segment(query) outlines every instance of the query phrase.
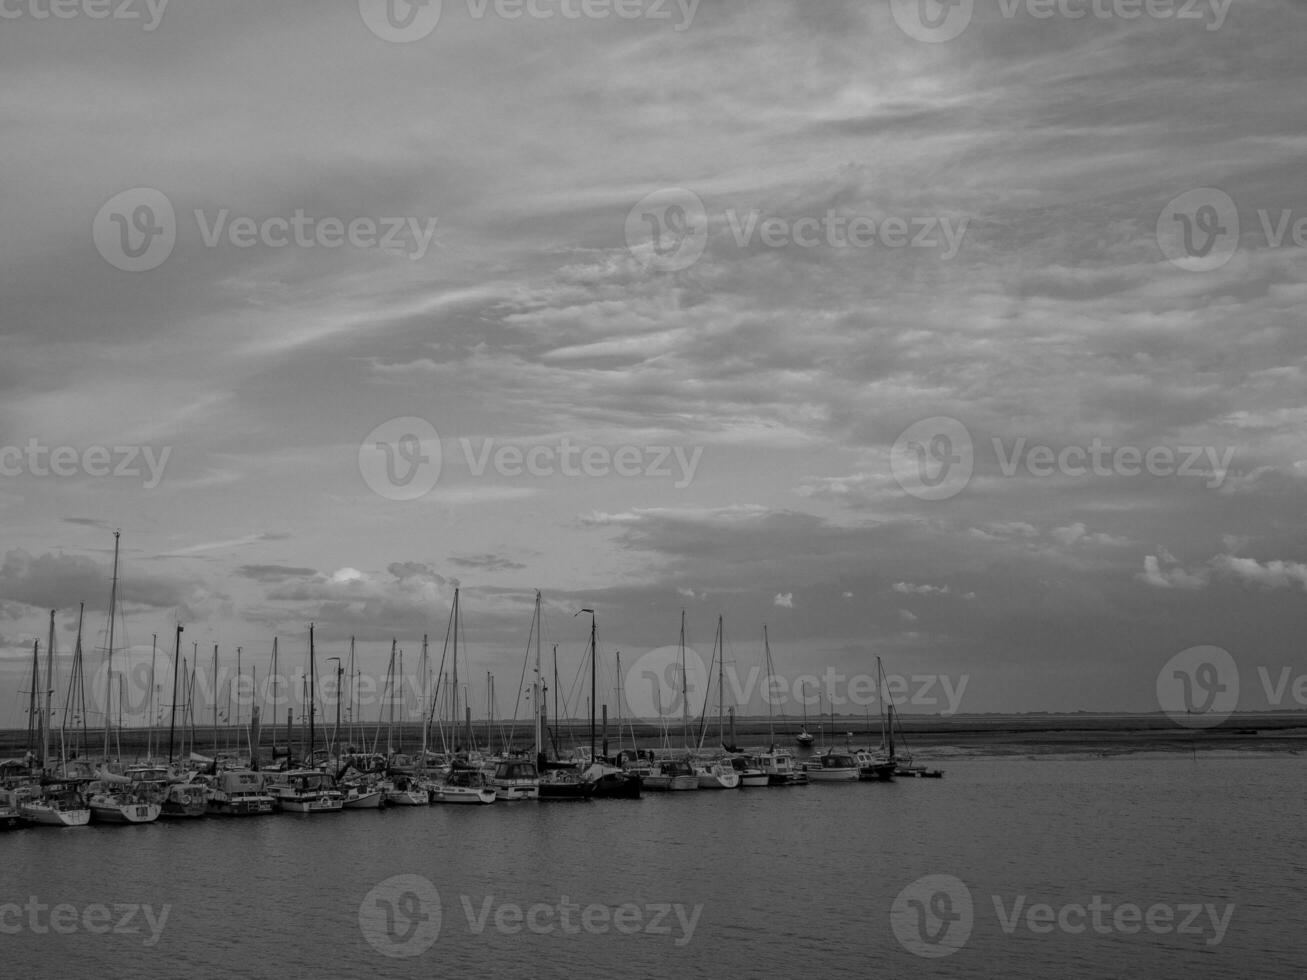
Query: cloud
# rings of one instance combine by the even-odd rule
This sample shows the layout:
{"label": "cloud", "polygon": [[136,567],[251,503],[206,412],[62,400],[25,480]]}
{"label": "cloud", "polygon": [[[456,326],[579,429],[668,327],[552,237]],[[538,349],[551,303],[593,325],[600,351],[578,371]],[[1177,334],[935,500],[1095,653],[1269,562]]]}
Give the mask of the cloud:
{"label": "cloud", "polygon": [[794,608],[793,593],[778,593],[773,600],[773,605],[777,607],[786,608]]}
{"label": "cloud", "polygon": [[[1158,588],[1191,590],[1203,588],[1209,579],[1205,568],[1191,573],[1179,566],[1163,570],[1157,556],[1149,555],[1144,557],[1144,571],[1137,576],[1148,584]],[[1162,550],[1166,559],[1165,549]]]}
{"label": "cloud", "polygon": [[918,585],[906,582],[897,582],[892,587],[895,592],[912,595],[948,595],[951,590],[947,584],[941,587],[927,584]]}
{"label": "cloud", "polygon": [[479,555],[452,556],[448,559],[451,563],[460,567],[474,568],[490,572],[525,570],[526,565],[512,560],[506,557],[492,554],[481,554]]}
{"label": "cloud", "polygon": [[1307,563],[1273,560],[1263,563],[1251,558],[1242,558],[1224,553],[1213,560],[1213,564],[1218,571],[1238,579],[1272,589],[1290,587],[1296,584],[1307,591]]}
{"label": "cloud", "polygon": [[316,570],[311,568],[276,565],[252,565],[248,564],[240,566],[235,570],[235,574],[260,582],[279,582],[287,579],[311,577],[318,574]]}

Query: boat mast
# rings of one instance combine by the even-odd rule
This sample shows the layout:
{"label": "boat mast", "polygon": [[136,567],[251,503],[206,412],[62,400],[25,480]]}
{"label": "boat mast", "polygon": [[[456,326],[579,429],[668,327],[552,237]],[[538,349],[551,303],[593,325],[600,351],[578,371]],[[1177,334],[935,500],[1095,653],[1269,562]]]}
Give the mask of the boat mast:
{"label": "boat mast", "polygon": [[184,630],[183,626],[180,622],[176,624],[172,691],[169,736],[169,752],[168,757],[169,763],[173,763],[174,751],[174,741],[176,720],[177,694],[178,675],[181,667],[180,646],[181,635]]}
{"label": "boat mast", "polygon": [[27,741],[29,754],[34,758],[40,739],[40,729],[38,692],[40,681],[39,650],[40,642],[37,638],[34,642],[33,653],[32,682],[29,694],[28,729],[28,737]]}
{"label": "boat mast", "polygon": [[47,647],[47,667],[45,689],[45,703],[42,722],[42,752],[41,761],[43,769],[48,768],[49,762],[49,740],[52,717],[52,697],[54,682],[54,663],[53,659],[55,636],[55,610],[51,610],[49,621],[49,637]]}
{"label": "boat mast", "polygon": [[157,634],[152,634],[152,651],[150,677],[150,693],[147,700],[149,719],[149,725],[147,731],[147,751],[146,756],[147,762],[153,762],[153,739],[155,719],[155,684],[156,672]]}
{"label": "boat mast", "polygon": [[775,741],[772,714],[771,678],[773,674],[773,670],[766,624],[763,625],[765,655],[767,666],[767,676],[765,683],[767,688],[765,699],[767,703],[769,730],[769,744],[774,746]]}
{"label": "boat mast", "polygon": [[429,696],[428,634],[423,633],[421,666],[422,674],[422,732],[421,753],[419,767],[419,772],[425,772],[428,747],[428,709],[427,700]]}
{"label": "boat mast", "polygon": [[535,632],[535,676],[532,694],[535,718],[535,730],[536,760],[538,771],[544,772],[546,759],[543,736],[545,724],[544,717],[545,707],[542,690],[541,665],[541,591],[536,590],[533,628]]}
{"label": "boat mast", "polygon": [[591,689],[589,719],[590,760],[595,761],[596,729],[595,713],[596,689],[596,664],[597,658],[596,635],[596,617],[593,609],[583,609],[579,612],[591,614],[592,622],[590,645],[591,661]]}
{"label": "boat mast", "polygon": [[685,648],[685,610],[681,609],[681,617],[680,636],[679,640],[681,660],[683,728],[683,739],[685,750],[689,750],[688,735],[688,693],[686,673]]}
{"label": "boat mast", "polygon": [[351,678],[351,692],[350,699],[348,740],[351,747],[355,747],[356,741],[354,727],[355,716],[354,703],[356,686],[355,681],[355,637],[351,636],[349,662],[349,674]]}
{"label": "boat mast", "polygon": [[723,738],[724,692],[723,680],[724,670],[724,634],[723,617],[719,613],[718,632],[719,654],[718,666],[719,670],[718,682],[719,690],[719,743],[724,744]]}
{"label": "boat mast", "polygon": [[110,754],[110,742],[112,686],[113,671],[112,667],[119,554],[120,531],[114,530],[114,552],[107,638],[107,649],[106,690],[104,752],[106,763]]}
{"label": "boat mast", "polygon": [[214,759],[216,763],[219,752],[218,704],[218,693],[217,689],[218,677],[218,644],[214,644],[213,673],[213,723]]}
{"label": "boat mast", "polygon": [[[457,731],[462,719],[459,712],[458,650],[459,602],[460,588],[455,586],[452,613],[452,635],[453,657],[452,684],[452,726],[455,737],[455,748],[457,752]],[[464,750],[470,752],[470,746]]]}
{"label": "boat mast", "polygon": [[309,683],[309,747],[307,759],[307,764],[311,769],[314,754],[315,732],[316,684],[316,675],[314,637],[314,624],[310,623],[309,635],[310,670]]}

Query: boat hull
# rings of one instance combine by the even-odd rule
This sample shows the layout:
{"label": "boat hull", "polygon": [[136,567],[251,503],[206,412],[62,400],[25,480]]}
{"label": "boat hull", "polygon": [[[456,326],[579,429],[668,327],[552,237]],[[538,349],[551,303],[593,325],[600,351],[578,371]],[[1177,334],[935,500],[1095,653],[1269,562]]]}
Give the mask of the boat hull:
{"label": "boat hull", "polygon": [[159,804],[151,803],[100,803],[92,802],[90,807],[93,820],[98,823],[115,824],[143,824],[155,822],[159,819],[161,808]]}
{"label": "boat hull", "polygon": [[845,768],[814,768],[807,771],[808,780],[815,782],[835,782],[858,781],[860,771],[856,768]]}
{"label": "boat hull", "polygon": [[645,777],[635,774],[607,773],[592,782],[595,788],[593,796],[597,799],[640,799]]}
{"label": "boat hull", "polygon": [[285,812],[308,814],[339,812],[343,809],[344,801],[342,797],[318,797],[314,798],[283,799],[279,800],[280,809]]}
{"label": "boat hull", "polygon": [[391,806],[428,806],[431,801],[429,792],[425,790],[394,790],[385,793],[385,804]]}
{"label": "boat hull", "polygon": [[23,804],[19,810],[19,815],[29,823],[42,826],[74,827],[85,826],[91,822],[91,810],[87,808],[59,809],[39,804]]}
{"label": "boat hull", "polygon": [[569,800],[582,801],[591,799],[595,794],[597,787],[597,783],[572,780],[556,782],[542,781],[538,788],[539,793],[538,798],[543,801],[565,801]]}
{"label": "boat hull", "polygon": [[489,789],[477,789],[462,787],[439,787],[433,794],[433,803],[442,804],[484,805],[496,803],[496,795],[494,791]]}
{"label": "boat hull", "polygon": [[711,790],[722,789],[735,789],[739,788],[741,781],[739,773],[720,773],[702,772],[696,775],[698,788]]}
{"label": "boat hull", "polygon": [[234,817],[240,817],[266,815],[274,812],[274,803],[271,797],[250,798],[218,800],[211,800],[208,805],[208,811],[210,815]]}
{"label": "boat hull", "polygon": [[389,803],[386,794],[379,790],[375,790],[368,792],[361,792],[353,796],[346,796],[344,800],[343,809],[379,809]]}
{"label": "boat hull", "polygon": [[646,789],[656,792],[664,792],[697,790],[700,788],[697,775],[686,775],[668,776],[656,774],[652,774],[644,778],[643,782]]}
{"label": "boat hull", "polygon": [[514,784],[512,785],[496,785],[494,791],[497,800],[510,802],[536,799],[540,798],[540,786],[536,784]]}

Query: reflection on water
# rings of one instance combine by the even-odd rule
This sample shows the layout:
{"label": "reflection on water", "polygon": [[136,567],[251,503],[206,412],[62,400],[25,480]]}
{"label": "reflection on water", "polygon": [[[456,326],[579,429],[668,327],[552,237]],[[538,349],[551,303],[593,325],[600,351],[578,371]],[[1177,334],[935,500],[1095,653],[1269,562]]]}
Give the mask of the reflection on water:
{"label": "reflection on water", "polygon": [[[67,830],[31,829],[0,836],[3,882],[0,913],[6,976],[288,976],[705,977],[845,975],[1183,978],[1250,975],[1297,980],[1307,952],[1298,924],[1307,854],[1301,827],[1307,773],[1297,757],[1195,760],[1180,756],[1166,760],[970,761],[953,764],[944,780],[649,795],[639,801],[417,808]],[[956,906],[935,886],[917,896],[910,886],[927,875],[950,875],[964,889]],[[969,934],[948,956],[916,956],[911,945],[950,945],[969,899]],[[48,908],[71,903],[52,933]],[[94,904],[107,906],[109,920],[83,917]],[[1204,908],[1179,935],[1191,905]],[[1233,905],[1223,933],[1213,924]]]}

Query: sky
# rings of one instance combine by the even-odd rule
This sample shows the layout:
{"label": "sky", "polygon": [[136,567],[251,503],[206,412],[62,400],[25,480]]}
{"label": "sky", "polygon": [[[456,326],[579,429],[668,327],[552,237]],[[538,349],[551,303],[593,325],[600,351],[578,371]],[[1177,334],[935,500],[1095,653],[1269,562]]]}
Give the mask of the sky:
{"label": "sky", "polygon": [[594,609],[605,690],[644,691],[615,668],[660,676],[685,639],[710,672],[719,615],[741,712],[760,714],[765,625],[776,675],[826,677],[833,698],[883,665],[906,686],[905,712],[1156,711],[1166,665],[1191,647],[1221,647],[1238,667],[1240,708],[1301,707],[1307,601],[1305,338],[1307,10],[1287,0],[1134,4],[1130,0],[853,2],[500,0],[260,2],[9,0],[0,34],[0,726],[25,726],[32,653],[56,610],[56,700],[63,698],[82,603],[86,674],[104,670],[114,530],[121,530],[117,663],[148,662],[154,634],[168,661],[179,621],[186,660],[267,674],[276,637],[283,670],[304,669],[310,622],[322,673],[356,641],[356,671],[384,684],[393,637],[415,677],[424,633],[441,654],[455,588],[460,588],[462,675],[478,715],[494,673],[497,715],[517,713],[537,588],[571,705]]}

